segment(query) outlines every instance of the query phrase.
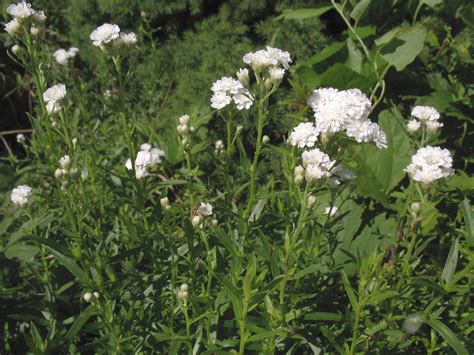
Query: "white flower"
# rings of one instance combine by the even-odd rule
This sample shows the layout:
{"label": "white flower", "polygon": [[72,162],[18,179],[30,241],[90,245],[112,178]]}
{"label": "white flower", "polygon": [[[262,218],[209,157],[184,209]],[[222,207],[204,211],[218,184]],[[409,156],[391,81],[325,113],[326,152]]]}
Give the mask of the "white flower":
{"label": "white flower", "polygon": [[346,117],[344,105],[340,100],[334,100],[330,101],[323,105],[319,105],[315,110],[315,118],[316,126],[321,133],[333,133],[341,131],[346,128]]}
{"label": "white flower", "polygon": [[216,92],[211,98],[211,107],[217,109],[221,109],[225,107],[231,103],[232,102],[232,98],[224,93],[225,92]]}
{"label": "white flower", "polygon": [[78,51],[78,49],[74,47],[72,47],[68,49],[70,50],[61,49],[63,48],[56,50],[53,54],[53,56],[57,63],[61,65],[65,65],[67,64],[69,59],[75,57]]}
{"label": "white flower", "polygon": [[432,107],[428,106],[415,106],[412,110],[411,114],[412,116],[417,118],[422,121],[438,121],[440,117],[440,115],[436,109]]}
{"label": "white flower", "polygon": [[71,160],[69,155],[64,155],[64,156],[60,158],[59,163],[62,169],[68,169],[71,163]]}
{"label": "white flower", "polygon": [[420,122],[415,119],[411,119],[407,124],[407,128],[408,132],[413,134],[414,133],[418,131],[421,125],[421,122]]}
{"label": "white flower", "polygon": [[434,147],[428,146],[419,149],[411,159],[411,163],[405,170],[410,176],[414,180],[422,183],[428,185],[439,179],[448,177],[453,174],[452,163],[452,158],[449,151],[446,149],[442,149],[439,147]]}
{"label": "white flower", "polygon": [[53,102],[57,102],[63,100],[66,95],[66,88],[64,84],[58,84],[49,88],[44,92],[43,97],[43,98],[46,103]]}
{"label": "white flower", "polygon": [[322,89],[317,89],[313,91],[311,96],[307,99],[307,103],[314,109],[314,108],[319,106],[324,105],[337,97],[338,91],[337,89],[331,88],[320,88]]}
{"label": "white flower", "polygon": [[296,146],[300,148],[309,147],[313,147],[319,136],[319,131],[313,123],[309,122],[304,122],[294,127],[292,132],[289,138],[291,145]]}
{"label": "white flower", "polygon": [[25,134],[20,133],[18,135],[17,133],[16,139],[17,143],[24,144],[26,140],[25,136],[23,135]]}
{"label": "white flower", "polygon": [[32,191],[31,187],[30,187],[26,185],[20,185],[18,186],[12,190],[11,196],[11,200],[15,205],[19,205],[21,207],[26,207],[28,204],[28,200],[31,195]]}
{"label": "white flower", "polygon": [[165,197],[160,199],[160,203],[161,207],[165,210],[170,210],[171,208],[170,203],[168,197]]}
{"label": "white flower", "polygon": [[201,202],[199,207],[198,207],[197,211],[200,216],[207,217],[212,215],[213,213],[213,207],[211,204],[207,203]]}
{"label": "white flower", "polygon": [[428,120],[430,121],[425,121],[427,131],[429,132],[427,133],[434,134],[441,126],[442,128],[443,124],[439,122],[435,121]]}
{"label": "white flower", "polygon": [[57,112],[62,109],[62,106],[56,101],[51,101],[47,103],[46,108],[48,114],[53,114]]}
{"label": "white flower", "polygon": [[247,109],[247,110],[252,106],[253,102],[253,100],[249,91],[245,89],[233,95],[232,98],[238,110]]}
{"label": "white flower", "polygon": [[279,63],[283,66],[284,70],[289,68],[289,63],[293,62],[292,61],[289,53],[285,51],[280,50],[280,49],[267,46],[266,49],[268,53],[269,57],[273,58]]}
{"label": "white flower", "polygon": [[242,90],[243,88],[242,84],[237,80],[233,78],[229,77],[223,77],[212,84],[211,90],[215,93],[219,92],[223,92],[228,95],[229,94],[236,94]]}
{"label": "white flower", "polygon": [[105,23],[97,28],[91,33],[90,38],[95,46],[100,46],[108,43],[120,37],[120,29],[118,25]]}
{"label": "white flower", "polygon": [[123,44],[130,47],[134,46],[137,42],[137,37],[135,33],[133,32],[129,32],[131,33],[120,33],[120,38]]}
{"label": "white flower", "polygon": [[15,17],[14,19],[5,24],[4,28],[7,33],[14,37],[21,31],[21,24]]}
{"label": "white flower", "polygon": [[330,170],[336,162],[330,159],[328,155],[316,148],[309,151],[306,151],[302,153],[303,166],[306,168],[305,173],[305,177],[308,182],[315,181],[313,180],[326,178],[331,176]]}
{"label": "white flower", "polygon": [[[161,157],[165,155],[163,150],[157,148],[154,148],[149,144],[146,143],[141,145],[140,150],[137,154],[134,164],[135,168],[135,174],[138,180],[149,175],[148,169],[153,167],[161,163]],[[131,159],[128,159],[125,164],[125,165],[128,170],[132,170],[132,163]]]}
{"label": "white flower", "polygon": [[249,70],[246,68],[241,68],[237,71],[236,75],[240,83],[244,86],[248,85],[249,81]]}
{"label": "white flower", "polygon": [[285,70],[281,68],[275,67],[270,67],[269,70],[270,80],[273,82],[279,82],[282,80],[285,73]]}
{"label": "white flower", "polygon": [[56,179],[60,179],[63,175],[63,170],[59,168],[57,168],[54,173],[54,175]]}
{"label": "white flower", "polygon": [[83,296],[84,301],[88,303],[92,302],[92,301],[94,297],[92,293],[90,292],[86,292]]}
{"label": "white flower", "polygon": [[363,120],[367,119],[369,113],[371,108],[371,103],[368,97],[362,93],[359,89],[348,89],[350,90],[341,91],[338,95],[344,103],[344,107],[346,116],[348,121],[359,120]]}
{"label": "white flower", "polygon": [[190,120],[190,116],[188,115],[184,115],[180,116],[178,120],[181,125],[188,125]]}
{"label": "white flower", "polygon": [[193,216],[192,219],[192,224],[194,227],[198,227],[201,223],[201,215],[198,214],[198,215]]}
{"label": "white flower", "polygon": [[39,11],[35,11],[34,16],[35,21],[41,24],[45,22],[46,18],[44,11],[40,10]]}
{"label": "white flower", "polygon": [[31,4],[28,3],[24,1],[22,1],[17,4],[12,4],[7,7],[7,13],[14,17],[15,18],[22,20],[27,18],[35,14],[35,10],[31,8]]}
{"label": "white flower", "polygon": [[68,52],[64,49],[61,48],[61,49],[56,50],[53,54],[53,56],[57,63],[61,65],[66,65],[69,58]]}
{"label": "white flower", "polygon": [[324,212],[323,215],[329,215],[329,217],[335,217],[338,211],[338,207],[334,206],[328,206],[330,207],[326,207]]}

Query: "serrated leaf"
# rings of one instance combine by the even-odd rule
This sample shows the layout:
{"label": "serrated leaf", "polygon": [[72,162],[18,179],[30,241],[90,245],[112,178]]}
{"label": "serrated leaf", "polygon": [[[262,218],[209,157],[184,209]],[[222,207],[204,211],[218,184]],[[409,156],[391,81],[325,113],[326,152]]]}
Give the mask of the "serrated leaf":
{"label": "serrated leaf", "polygon": [[417,27],[412,27],[407,31],[403,31],[403,33],[399,33],[396,38],[404,42],[392,52],[383,54],[380,56],[387,61],[389,65],[394,66],[397,71],[402,71],[409,64],[414,61],[423,48],[426,35],[426,32],[425,28]]}

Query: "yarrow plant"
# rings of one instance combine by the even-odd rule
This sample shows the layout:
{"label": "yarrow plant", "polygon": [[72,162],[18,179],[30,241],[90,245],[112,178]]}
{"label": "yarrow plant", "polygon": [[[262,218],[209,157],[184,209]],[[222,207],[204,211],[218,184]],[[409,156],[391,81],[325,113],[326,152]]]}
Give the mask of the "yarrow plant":
{"label": "yarrow plant", "polygon": [[[406,103],[384,98],[386,71],[399,68],[411,51],[369,50],[356,29],[361,11],[347,11],[352,2],[330,3],[347,25],[347,63],[329,67],[329,73],[342,70],[336,79],[318,76],[321,87],[314,88],[314,78],[304,77],[328,52],[317,54],[307,63],[298,44],[275,35],[271,43],[288,43],[296,52],[268,46],[243,54],[241,65],[224,70],[237,73],[205,84],[211,90],[197,94],[205,105],[167,105],[175,90],[174,72],[166,95],[159,88],[164,84],[142,80],[151,72],[139,55],[165,53],[155,47],[156,36],[148,14],[142,14],[135,32],[122,32],[119,26],[108,22],[91,31],[89,47],[102,57],[96,68],[74,68],[77,48],[61,49],[40,37],[57,33],[54,27],[45,31],[45,15],[24,1],[8,7],[12,59],[25,68],[32,108],[28,115],[33,129],[16,129],[18,154],[12,152],[0,133],[9,154],[3,161],[13,166],[4,185],[18,178],[2,208],[0,223],[0,302],[6,316],[0,316],[0,352],[13,353],[130,353],[322,353],[438,353],[449,347],[464,355],[469,341],[469,324],[455,321],[470,311],[469,290],[472,279],[472,209],[465,199],[459,211],[451,210],[462,194],[458,185],[469,178],[461,171],[455,171],[459,154],[440,147],[445,139],[439,112],[431,106],[415,106],[406,122],[400,110]],[[418,35],[427,43],[422,25],[405,25],[379,40],[377,31],[370,35],[370,42],[383,42],[400,32],[404,50]],[[415,102],[433,102],[434,95]],[[412,27],[416,36],[406,36]],[[83,74],[94,74],[89,81]],[[138,38],[146,40],[138,47]]]}

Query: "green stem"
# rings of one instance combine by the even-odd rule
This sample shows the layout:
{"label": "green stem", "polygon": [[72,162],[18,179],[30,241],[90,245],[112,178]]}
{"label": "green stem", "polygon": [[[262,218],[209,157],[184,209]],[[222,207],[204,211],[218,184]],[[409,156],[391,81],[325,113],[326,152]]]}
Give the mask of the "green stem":
{"label": "green stem", "polygon": [[284,262],[284,278],[280,286],[280,304],[284,304],[285,291],[289,276],[289,271],[290,267],[289,263],[292,255],[293,250],[303,229],[308,210],[307,207],[307,200],[309,189],[309,184],[307,183],[304,191],[303,196],[301,203],[300,211],[298,220],[297,225],[290,239],[289,245],[286,251]]}
{"label": "green stem", "polygon": [[355,320],[353,325],[353,329],[351,346],[349,352],[350,355],[356,354],[355,353],[356,348],[358,341],[359,327],[360,319],[362,308],[362,304],[359,304],[354,311],[355,311]]}
{"label": "green stem", "polygon": [[246,337],[246,327],[247,307],[247,299],[244,298],[241,318],[239,324],[240,341],[239,346],[239,355],[244,355],[245,353]]}

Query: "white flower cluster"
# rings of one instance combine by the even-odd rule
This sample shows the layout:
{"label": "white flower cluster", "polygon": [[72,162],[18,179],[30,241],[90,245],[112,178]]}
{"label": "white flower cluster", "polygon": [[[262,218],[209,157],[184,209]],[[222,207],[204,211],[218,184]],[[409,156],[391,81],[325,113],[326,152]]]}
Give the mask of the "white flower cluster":
{"label": "white flower cluster", "polygon": [[6,23],[4,29],[8,33],[13,37],[21,37],[25,32],[30,32],[33,38],[38,37],[42,31],[42,27],[44,24],[46,17],[43,11],[37,11],[32,8],[30,4],[25,1],[22,1],[17,4],[12,4],[7,7],[7,13],[13,17],[13,18],[10,22]]}
{"label": "white flower cluster", "polygon": [[376,123],[370,121],[368,117],[371,107],[370,101],[359,89],[351,89],[342,91],[332,88],[322,88],[314,91],[307,101],[314,111],[315,121],[314,125],[303,123],[295,127],[290,137],[290,143],[301,148],[306,146],[312,148],[319,134],[323,134],[328,135],[344,131],[346,135],[353,138],[358,142],[374,142],[378,148],[387,148],[387,142],[385,134]]}
{"label": "white flower cluster", "polygon": [[296,184],[300,184],[303,180],[303,175],[308,184],[316,180],[321,179],[327,178],[331,176],[331,172],[330,171],[336,162],[331,160],[328,155],[316,148],[309,151],[305,151],[302,155],[303,165],[295,167],[294,172],[294,180]]}
{"label": "white flower cluster", "polygon": [[105,52],[111,54],[118,53],[122,53],[126,54],[131,49],[135,47],[137,42],[137,38],[136,34],[132,32],[128,33],[121,32],[118,25],[106,23],[96,28],[90,35],[90,38],[93,42],[94,45],[99,47]]}
{"label": "white flower cluster", "polygon": [[64,84],[57,84],[47,89],[43,94],[43,98],[46,104],[46,109],[49,114],[53,114],[59,111],[62,107],[62,102],[66,95],[66,88]]}
{"label": "white flower cluster", "polygon": [[188,115],[183,115],[178,118],[179,122],[177,129],[178,135],[179,135],[181,139],[180,141],[185,150],[189,147],[190,137],[190,132],[194,132],[195,131],[195,127],[191,126],[190,123],[190,116]]}
{"label": "white flower cluster", "polygon": [[446,149],[442,149],[438,147],[427,146],[419,149],[411,159],[411,163],[405,170],[413,180],[417,181],[425,185],[429,185],[437,180],[448,177],[453,174],[452,163],[452,158],[449,151]]}
{"label": "white flower cluster", "polygon": [[248,89],[246,89],[240,81],[230,77],[223,77],[212,84],[211,89],[214,93],[211,99],[211,107],[217,109],[221,109],[227,106],[233,101],[235,104],[238,110],[248,109],[252,106],[253,102],[253,97]]}
{"label": "white flower cluster", "polygon": [[14,204],[19,206],[22,207],[26,207],[28,204],[28,199],[30,198],[32,191],[31,187],[30,187],[26,185],[20,185],[18,186],[12,190],[11,196],[11,200]]}
{"label": "white flower cluster", "polygon": [[17,143],[22,144],[22,145],[25,144],[26,140],[26,136],[25,138],[24,134],[20,133],[16,135],[16,139]]}
{"label": "white flower cluster", "polygon": [[[150,144],[145,143],[140,146],[140,150],[137,154],[134,164],[136,178],[140,179],[149,175],[149,169],[161,163],[161,159],[165,154],[163,150],[157,148],[153,148]],[[131,159],[128,159],[125,164],[126,168],[129,170],[133,170],[132,163]]]}
{"label": "white flower cluster", "polygon": [[198,227],[202,228],[203,224],[201,223],[204,218],[209,217],[213,214],[213,206],[209,203],[201,202],[195,213],[192,218],[192,224],[194,227]]}
{"label": "white flower cluster", "polygon": [[67,50],[66,50],[62,48],[57,50],[53,53],[53,56],[56,62],[61,65],[67,65],[67,64],[69,60],[70,59],[75,57],[78,51],[78,48],[74,47],[72,47]]}
{"label": "white flower cluster", "polygon": [[407,127],[408,132],[413,134],[417,132],[420,128],[423,123],[426,127],[426,129],[429,134],[434,134],[443,124],[439,122],[440,115],[436,109],[432,107],[428,106],[416,106],[412,109],[411,116],[414,118],[408,122]]}
{"label": "white flower cluster", "polygon": [[217,155],[221,154],[224,150],[225,148],[224,144],[222,140],[217,140],[215,143],[215,149],[214,151],[216,155]]}
{"label": "white flower cluster", "polygon": [[[260,50],[256,52],[251,52],[244,55],[243,62],[249,65],[254,71],[258,80],[262,80],[267,90],[273,88],[280,84],[291,60],[289,53],[276,48],[267,46],[265,50]],[[227,106],[232,102],[234,102],[238,110],[248,109],[253,105],[254,97],[248,88],[250,80],[249,77],[249,70],[246,68],[240,68],[236,74],[238,80],[231,77],[224,77],[214,82],[211,88],[213,95],[211,98],[211,107],[217,109],[221,109]]]}

